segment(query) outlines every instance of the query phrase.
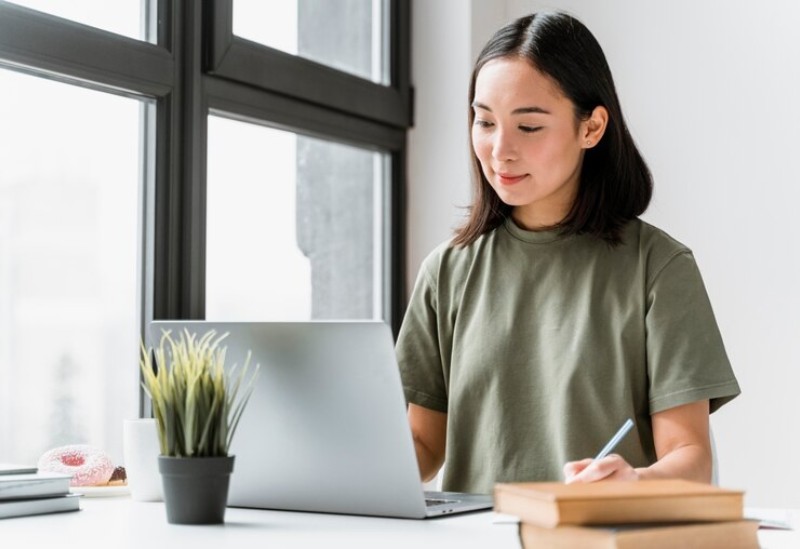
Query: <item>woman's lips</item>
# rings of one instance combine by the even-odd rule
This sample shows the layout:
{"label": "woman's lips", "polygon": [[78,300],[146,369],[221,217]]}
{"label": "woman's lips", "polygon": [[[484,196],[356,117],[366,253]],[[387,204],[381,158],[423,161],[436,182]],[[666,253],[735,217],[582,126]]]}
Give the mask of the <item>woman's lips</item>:
{"label": "woman's lips", "polygon": [[516,175],[512,174],[504,173],[496,173],[500,183],[506,185],[512,185],[519,182],[527,176],[527,174]]}

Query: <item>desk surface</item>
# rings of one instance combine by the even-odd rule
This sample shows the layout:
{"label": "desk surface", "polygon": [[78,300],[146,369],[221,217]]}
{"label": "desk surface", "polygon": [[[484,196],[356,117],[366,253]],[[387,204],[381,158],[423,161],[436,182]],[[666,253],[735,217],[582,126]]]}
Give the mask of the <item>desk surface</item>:
{"label": "desk surface", "polygon": [[[428,520],[389,519],[228,508],[225,525],[203,526],[180,526],[167,524],[163,503],[144,503],[122,498],[83,498],[80,512],[17,518],[0,521],[0,537],[3,547],[130,548],[186,547],[216,549],[221,547],[252,548],[340,548],[354,549],[379,547],[389,549],[401,548],[474,549],[520,549],[516,524],[498,520],[494,513],[486,512]],[[800,531],[759,530],[761,546],[769,549],[800,548]],[[790,511],[749,510],[761,516],[791,522],[795,527],[800,526],[800,510]]]}
{"label": "desk surface", "polygon": [[434,547],[446,549],[520,548],[516,524],[493,524],[494,513],[485,512],[427,520],[393,519],[227,508],[225,525],[189,526],[167,524],[164,503],[135,502],[128,497],[102,498],[83,497],[81,503],[82,511],[77,512],[16,518],[0,521],[0,547],[23,547],[23,545],[7,545],[6,540],[25,543],[24,547],[73,547],[90,548],[106,546],[110,549],[184,547],[203,549],[236,548],[304,549],[315,548],[335,549],[415,548]]}

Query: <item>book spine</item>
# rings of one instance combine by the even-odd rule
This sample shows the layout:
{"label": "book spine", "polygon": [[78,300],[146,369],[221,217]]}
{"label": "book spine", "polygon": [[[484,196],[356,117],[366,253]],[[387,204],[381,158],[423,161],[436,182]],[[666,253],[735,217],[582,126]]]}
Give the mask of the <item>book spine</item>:
{"label": "book spine", "polygon": [[495,492],[495,503],[494,507],[496,512],[517,516],[521,522],[535,524],[546,527],[551,527],[559,524],[560,519],[558,508],[554,502],[534,499],[511,491],[499,490]]}
{"label": "book spine", "polygon": [[560,505],[561,511],[560,524],[606,524],[629,523],[695,521],[734,521],[743,519],[743,498],[740,494],[733,495],[722,495],[673,498],[647,498],[611,499],[604,501],[562,501]]}

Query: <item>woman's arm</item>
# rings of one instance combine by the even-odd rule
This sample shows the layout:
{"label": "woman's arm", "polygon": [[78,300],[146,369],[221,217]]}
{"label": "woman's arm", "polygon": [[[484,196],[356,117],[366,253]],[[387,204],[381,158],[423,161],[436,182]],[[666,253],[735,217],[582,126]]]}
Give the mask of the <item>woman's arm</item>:
{"label": "woman's arm", "polygon": [[408,416],[415,447],[421,478],[425,483],[435,477],[444,462],[446,441],[447,414],[409,403],[408,410]]}
{"label": "woman's arm", "polygon": [[658,460],[649,467],[635,469],[619,456],[613,454],[595,462],[590,458],[579,461],[567,463],[564,467],[565,482],[592,482],[603,479],[616,480],[631,480],[665,478],[680,478],[707,483],[711,481],[712,467],[711,447],[709,435],[709,402],[705,400],[672,408],[652,415],[652,424],[655,447]]}

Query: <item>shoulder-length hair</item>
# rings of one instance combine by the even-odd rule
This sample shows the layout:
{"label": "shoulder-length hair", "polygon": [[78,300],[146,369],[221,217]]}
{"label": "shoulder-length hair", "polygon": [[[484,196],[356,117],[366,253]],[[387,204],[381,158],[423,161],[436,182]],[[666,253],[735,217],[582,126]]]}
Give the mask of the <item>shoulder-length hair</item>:
{"label": "shoulder-length hair", "polygon": [[[476,78],[482,67],[492,59],[512,57],[525,59],[535,68],[553,80],[573,104],[577,121],[588,119],[596,106],[606,107],[609,116],[606,131],[596,146],[585,151],[576,199],[566,217],[554,227],[566,234],[592,234],[614,245],[621,242],[621,232],[624,225],[645,211],[651,199],[653,186],[651,173],[630,135],[624,120],[609,66],[597,40],[583,24],[566,13],[535,13],[518,19],[502,28],[489,40],[475,63],[469,90],[469,125],[473,124],[475,115],[471,106],[474,99]],[[456,231],[452,244],[462,246],[469,245],[482,235],[498,227],[511,213],[511,206],[503,203],[488,182],[473,149],[471,154],[474,195],[467,222]]]}

